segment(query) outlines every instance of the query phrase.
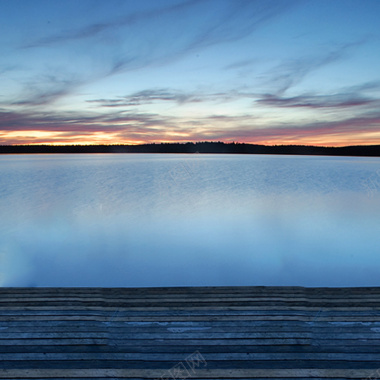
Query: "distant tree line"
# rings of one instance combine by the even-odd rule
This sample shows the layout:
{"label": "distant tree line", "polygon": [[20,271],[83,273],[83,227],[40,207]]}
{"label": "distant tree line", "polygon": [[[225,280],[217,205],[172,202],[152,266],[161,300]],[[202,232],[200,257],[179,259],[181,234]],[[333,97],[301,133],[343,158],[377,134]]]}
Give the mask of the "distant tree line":
{"label": "distant tree line", "polygon": [[344,156],[380,156],[380,145],[368,145],[337,147],[324,147],[300,145],[282,145],[268,146],[262,145],[241,143],[205,142],[167,143],[153,144],[131,145],[63,145],[59,146],[55,145],[0,145],[0,154],[49,154],[58,153],[62,154],[89,153],[207,153],[230,154],[269,154],[292,155],[321,155]]}

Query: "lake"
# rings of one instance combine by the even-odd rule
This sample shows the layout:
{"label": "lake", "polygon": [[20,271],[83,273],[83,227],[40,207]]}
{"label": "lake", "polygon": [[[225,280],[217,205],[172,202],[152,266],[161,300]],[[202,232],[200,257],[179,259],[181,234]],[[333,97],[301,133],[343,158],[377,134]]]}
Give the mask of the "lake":
{"label": "lake", "polygon": [[0,286],[86,286],[111,287],[273,285],[322,286],[380,286],[380,158],[311,156],[177,154],[138,154],[84,155],[0,155]]}

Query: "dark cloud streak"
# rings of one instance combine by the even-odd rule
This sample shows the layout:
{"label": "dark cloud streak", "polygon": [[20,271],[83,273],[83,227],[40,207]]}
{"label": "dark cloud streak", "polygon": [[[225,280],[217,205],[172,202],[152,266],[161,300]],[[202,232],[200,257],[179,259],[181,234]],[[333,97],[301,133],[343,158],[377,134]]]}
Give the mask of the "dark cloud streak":
{"label": "dark cloud streak", "polygon": [[63,114],[42,112],[25,111],[21,112],[5,111],[0,111],[0,131],[34,131],[57,132],[67,132],[69,131],[81,133],[88,133],[101,132],[108,133],[133,128],[137,131],[147,128],[160,126],[163,127],[174,127],[173,118],[169,119],[156,114],[148,113],[115,113],[109,114],[91,115],[68,113]]}
{"label": "dark cloud streak", "polygon": [[117,99],[106,99],[90,100],[87,102],[93,103],[97,103],[104,107],[114,107],[137,106],[142,105],[151,104],[155,102],[168,102],[166,101],[174,102],[178,104],[198,102],[202,100],[195,95],[190,94],[179,91],[168,89],[148,89],[137,92],[125,97]]}
{"label": "dark cloud streak", "polygon": [[109,99],[99,99],[87,100],[88,103],[93,103],[103,107],[127,107],[148,105],[157,102],[172,102],[178,105],[181,105],[190,103],[213,102],[221,103],[235,100],[243,98],[255,98],[258,96],[252,93],[235,90],[220,92],[209,93],[204,91],[186,92],[174,89],[166,88],[161,88],[159,89],[147,89],[128,95],[117,98]]}
{"label": "dark cloud streak", "polygon": [[282,108],[308,108],[312,109],[327,108],[343,108],[362,107],[378,108],[380,104],[380,98],[373,95],[374,96],[367,95],[373,91],[376,91],[380,89],[380,81],[373,81],[344,88],[332,94],[303,94],[291,97],[281,96],[274,94],[263,94],[259,96],[255,103],[261,105]]}
{"label": "dark cloud streak", "polygon": [[282,63],[269,72],[270,77],[271,77],[267,83],[275,87],[274,95],[282,96],[286,91],[298,84],[309,74],[323,67],[341,60],[347,57],[352,50],[362,45],[369,40],[365,38],[358,41],[347,43],[342,45],[327,53],[316,55],[313,57],[307,57],[296,59]]}
{"label": "dark cloud streak", "polygon": [[324,96],[318,95],[309,95],[290,97],[280,97],[273,95],[268,95],[256,101],[256,103],[268,106],[284,108],[298,108],[302,107],[307,108],[342,108],[371,105],[379,101],[374,99],[361,97],[356,95],[328,95]]}
{"label": "dark cloud streak", "polygon": [[37,75],[36,77],[30,79],[22,84],[23,88],[22,95],[19,95],[16,100],[9,99],[0,103],[4,105],[19,106],[39,106],[51,104],[61,98],[71,94],[86,82],[80,79],[75,75],[68,73],[60,72],[56,70],[48,74]]}
{"label": "dark cloud streak", "polygon": [[140,22],[147,22],[153,17],[158,17],[169,13],[180,11],[200,2],[202,0],[189,0],[167,7],[155,9],[143,12],[138,12],[119,18],[116,20],[103,23],[96,23],[74,30],[68,30],[58,34],[37,40],[37,41],[23,45],[22,48],[34,48],[63,43],[95,37],[100,34],[110,29],[118,28],[131,25]]}
{"label": "dark cloud streak", "polygon": [[[193,51],[221,43],[236,41],[252,33],[259,27],[297,4],[297,0],[292,0],[285,2],[278,0],[230,0],[218,2],[218,6],[213,14],[209,14],[209,6],[217,4],[211,0],[190,0],[165,7],[139,12],[121,17],[116,20],[103,23],[96,23],[77,30],[70,30],[26,44],[22,48],[33,48],[53,46],[75,41],[80,41],[99,36],[111,30],[122,36],[126,34],[142,32],[148,33],[148,29],[143,25],[150,23],[150,30],[149,39],[152,46],[148,46],[145,51],[137,46],[131,47],[123,43],[124,38],[117,42],[118,46],[118,53],[109,53],[109,70],[103,74],[109,76],[123,71],[136,69],[152,65],[161,65],[181,57]],[[194,25],[194,16],[200,22],[195,29]],[[127,31],[130,27],[139,28],[134,31]],[[147,38],[141,35],[142,41],[146,42]],[[178,20],[173,24],[172,20]],[[171,22],[167,19],[169,15]]]}
{"label": "dark cloud streak", "polygon": [[[89,38],[96,38],[108,33],[115,33],[116,38],[114,47],[102,45],[104,53],[100,59],[105,62],[104,67],[82,72],[70,66],[71,73],[58,68],[57,63],[52,62],[50,67],[59,80],[45,79],[43,74],[38,74],[30,79],[17,100],[12,101],[12,105],[27,106],[39,106],[49,104],[76,91],[79,87],[122,72],[169,63],[197,50],[217,44],[239,40],[252,33],[260,26],[292,7],[298,1],[294,0],[285,2],[278,0],[233,0],[221,1],[213,14],[208,14],[209,6],[216,4],[211,0],[187,0],[163,7],[128,14],[107,22],[95,22],[82,28],[66,31],[25,44],[22,48],[61,48],[63,44],[77,41],[85,43]],[[94,41],[80,46],[87,60],[99,61],[98,51],[95,47],[101,41]],[[175,100],[180,104],[197,100],[182,94],[175,94]],[[142,44],[126,40],[125,35],[139,35]],[[142,101],[144,96],[140,94],[132,103]],[[117,107],[117,103],[109,103],[106,107]],[[194,28],[194,19],[199,21],[199,25]],[[145,27],[149,22],[149,28]],[[75,81],[71,80],[74,75]]]}

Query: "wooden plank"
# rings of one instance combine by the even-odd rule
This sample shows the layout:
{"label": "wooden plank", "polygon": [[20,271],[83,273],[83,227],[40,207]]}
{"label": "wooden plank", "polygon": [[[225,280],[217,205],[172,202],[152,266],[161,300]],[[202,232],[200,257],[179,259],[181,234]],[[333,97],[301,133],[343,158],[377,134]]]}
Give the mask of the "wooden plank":
{"label": "wooden plank", "polygon": [[289,338],[294,339],[298,338],[307,339],[312,339],[315,335],[321,340],[352,340],[357,339],[376,340],[380,340],[380,333],[324,333],[308,331],[309,332],[295,332],[291,331],[285,332],[219,332],[215,332],[205,331],[201,332],[197,331],[191,332],[175,332],[167,331],[162,333],[152,332],[141,332],[137,333],[104,331],[100,332],[73,332],[69,331],[54,333],[50,333],[43,331],[33,332],[10,333],[0,333],[0,340],[43,339],[59,339],[63,338],[78,339],[91,339],[100,338],[118,340],[174,339],[204,339],[205,337],[208,339],[268,339]]}
{"label": "wooden plank", "polygon": [[[115,361],[108,359],[106,360],[88,360],[72,361],[68,360],[62,361],[50,361],[46,362],[38,361],[32,361],[8,362],[2,363],[2,369],[9,369],[78,369],[76,370],[85,369],[109,368],[116,369],[151,369],[160,370],[163,372],[169,368],[175,367],[179,362],[173,361],[146,361],[142,360],[136,361]],[[296,369],[315,368],[319,368],[326,363],[314,360],[304,361],[297,360],[295,361],[279,361],[275,360],[259,361],[255,362],[249,361],[231,361],[211,361],[206,363],[209,370],[233,369],[280,369],[284,370],[298,368]],[[377,363],[371,362],[357,362],[353,363],[348,361],[343,362],[339,361],[329,361],[328,366],[330,370],[335,369],[339,369],[343,366],[347,369],[355,369],[360,368],[364,370],[366,369],[377,370]]]}
{"label": "wooden plank", "polygon": [[0,346],[0,353],[53,353],[57,352],[64,353],[139,353],[143,354],[148,353],[162,354],[169,353],[180,353],[186,356],[191,354],[196,350],[201,350],[202,354],[207,353],[264,353],[268,354],[277,353],[288,353],[303,354],[308,353],[312,354],[323,353],[366,354],[380,354],[380,346],[375,346],[370,344],[357,346],[355,345],[338,345],[323,346],[309,345],[281,345],[277,346],[265,345],[258,346],[254,345],[205,345],[196,347],[191,345],[165,345],[165,342],[161,342],[161,345],[142,345],[138,346],[134,345],[129,346],[97,345],[78,345],[62,346],[58,345],[54,346],[37,345],[23,346]]}
{"label": "wooden plank", "polygon": [[[214,378],[225,379],[254,378],[260,377],[263,378],[274,378],[278,377],[289,378],[298,378],[307,377],[331,378],[362,379],[370,376],[375,372],[371,369],[222,369],[224,370],[196,368],[191,379],[210,379]],[[0,369],[0,378],[6,379],[25,378],[33,379],[38,378],[42,379],[58,377],[63,378],[70,378],[74,377],[87,378],[107,378],[114,377],[123,379],[128,378],[153,379],[165,376],[165,372],[160,369],[13,369]]]}
{"label": "wooden plank", "polygon": [[345,297],[343,300],[340,296],[334,297],[320,297],[319,295],[306,297],[305,295],[288,297],[290,295],[276,296],[271,297],[267,296],[251,295],[244,296],[238,295],[231,297],[231,295],[214,295],[211,297],[207,294],[178,294],[161,296],[159,295],[142,297],[138,295],[120,295],[116,297],[112,295],[109,297],[70,295],[59,295],[55,296],[51,294],[44,297],[40,294],[26,297],[23,295],[16,297],[2,294],[0,301],[0,306],[9,303],[15,304],[68,303],[95,303],[102,304],[106,303],[110,305],[128,302],[136,304],[156,302],[170,303],[183,302],[207,303],[212,302],[246,302],[276,302],[280,303],[287,302],[302,302],[310,304],[314,303],[335,304],[358,303],[365,303],[369,302],[380,303],[380,296],[369,295]]}
{"label": "wooden plank", "polygon": [[44,379],[91,378],[98,379],[121,378],[132,379],[167,378],[176,365],[187,363],[185,359],[197,351],[204,360],[192,369],[191,378],[198,379],[220,378],[231,379],[283,379],[287,378],[356,379],[372,376],[380,366],[380,288],[312,288],[288,287],[208,287],[203,288],[130,288],[126,289],[72,288],[14,288],[0,289],[0,379]]}
{"label": "wooden plank", "polygon": [[205,314],[237,314],[276,315],[294,315],[314,317],[339,316],[354,316],[367,315],[380,316],[380,308],[372,306],[364,307],[343,307],[329,308],[290,306],[281,308],[273,306],[264,307],[264,306],[257,307],[253,306],[198,306],[194,306],[188,307],[184,306],[166,307],[159,306],[145,307],[123,307],[115,308],[83,306],[75,307],[70,306],[56,307],[49,307],[45,306],[37,307],[11,307],[0,309],[1,315],[13,315],[26,314],[24,315],[48,314],[52,315],[57,314],[68,315],[74,313],[78,315],[96,315],[101,316],[120,315],[124,315],[140,313],[142,315],[150,313],[163,314],[168,312],[180,314],[182,313]]}
{"label": "wooden plank", "polygon": [[0,340],[0,346],[17,346],[40,345],[44,346],[81,345],[111,345],[123,347],[132,347],[137,345],[141,346],[148,345],[152,346],[156,345],[164,344],[168,346],[173,345],[203,346],[225,345],[257,346],[268,345],[272,346],[277,345],[281,346],[286,345],[315,345],[324,346],[358,346],[363,345],[380,346],[380,340],[356,339],[347,339],[343,341],[329,340],[320,340],[308,338],[302,339],[303,338],[267,339],[203,339],[193,339],[189,340],[173,339],[164,339],[160,340],[144,339],[116,340],[104,338],[82,339],[78,338],[46,339],[28,339]]}
{"label": "wooden plank", "polygon": [[27,333],[38,334],[45,333],[65,334],[70,333],[113,334],[135,334],[166,334],[175,334],[177,335],[185,333],[204,333],[223,334],[228,333],[235,334],[250,333],[271,334],[276,333],[287,334],[293,336],[298,336],[301,334],[317,334],[322,336],[327,334],[331,336],[331,334],[351,334],[355,335],[364,334],[360,336],[379,336],[379,330],[375,329],[359,327],[355,328],[350,327],[330,328],[307,326],[309,327],[287,326],[270,327],[270,323],[267,327],[217,327],[213,328],[209,327],[118,327],[113,326],[112,322],[107,326],[77,326],[73,325],[61,326],[44,326],[18,327],[10,327],[0,331],[0,336],[4,333],[21,334]]}
{"label": "wooden plank", "polygon": [[[203,321],[207,322],[216,321],[269,321],[286,321],[287,324],[290,321],[297,321],[310,322],[314,319],[311,317],[287,316],[266,316],[244,315],[238,315],[240,314],[226,316],[222,315],[205,315],[195,315],[191,317],[191,321]],[[28,316],[19,315],[17,316],[4,316],[0,315],[0,321],[76,321],[89,321],[108,322],[111,318],[106,316],[80,315],[72,315],[62,316],[52,315],[40,316],[42,315]],[[185,316],[137,316],[130,317],[118,317],[113,320],[119,322],[185,322],[189,320],[189,317]],[[357,322],[359,318],[361,322],[380,322],[380,316],[361,316],[359,317],[318,317],[318,321],[331,322],[340,322],[338,323]]]}
{"label": "wooden plank", "polygon": [[[164,341],[165,345],[179,345],[184,344],[197,346],[208,345],[218,345],[222,344],[241,345],[311,345],[310,338],[303,339],[301,338],[294,339],[290,338],[279,339],[193,339],[189,340],[173,339],[151,340],[153,339],[135,339],[115,341],[113,344],[123,346],[148,345],[153,345],[155,341],[158,343]],[[0,346],[17,345],[102,345],[107,345],[111,344],[108,338],[101,338],[83,339],[77,338],[45,339],[42,338],[38,339],[0,339]],[[368,342],[362,342],[359,340],[347,340],[343,343],[346,345],[359,345]],[[374,340],[372,344],[380,346],[380,340]],[[336,344],[335,340],[331,341],[325,341],[324,344]]]}
{"label": "wooden plank", "polygon": [[[31,352],[33,353],[0,353],[0,362],[25,361],[60,361],[93,360],[134,361],[148,361],[152,362],[159,361],[182,361],[186,355],[177,352],[161,353],[142,353],[136,352],[130,353],[100,352],[84,352],[78,353],[74,352],[62,353],[60,352],[46,353]],[[321,353],[315,352],[311,353],[299,352],[283,353],[285,352],[276,353],[256,353],[248,352],[235,353],[228,352],[214,353],[203,352],[202,355],[207,362],[216,361],[247,361],[251,362],[274,361],[299,361],[301,360],[305,362],[315,360],[319,361],[360,362],[370,362],[378,365],[379,358],[379,354],[373,353]]]}
{"label": "wooden plank", "polygon": [[[321,321],[318,317],[310,321],[290,320],[286,322],[266,319],[247,321],[217,321],[213,322],[201,321],[193,321],[191,317],[186,321],[150,322],[128,321],[117,320],[119,314],[109,315],[106,321],[90,321],[75,322],[69,320],[40,322],[33,321],[34,317],[30,317],[31,321],[4,321],[0,322],[0,331],[4,331],[8,329],[25,329],[33,327],[40,328],[38,327],[55,328],[85,328],[106,329],[111,328],[128,329],[132,329],[162,330],[186,328],[198,329],[205,329],[209,327],[220,329],[236,328],[257,329],[269,328],[276,329],[303,329],[309,330],[310,328],[317,329],[324,329],[330,331],[338,329],[354,329],[355,331],[362,330],[378,332],[380,328],[380,322],[331,322]],[[70,317],[76,314],[72,314],[67,317]],[[356,318],[360,319],[361,315]]]}
{"label": "wooden plank", "polygon": [[332,322],[321,321],[319,317],[312,320],[305,321],[299,320],[290,320],[284,323],[280,320],[272,320],[268,319],[235,321],[195,321],[189,318],[184,321],[150,321],[146,322],[140,321],[117,321],[118,313],[109,313],[105,321],[94,321],[90,320],[84,321],[72,321],[68,319],[59,321],[52,320],[44,321],[36,321],[34,316],[30,321],[4,321],[0,322],[0,328],[17,327],[47,326],[68,327],[106,327],[113,326],[111,327],[156,328],[205,327],[222,327],[226,328],[233,327],[244,327],[261,328],[271,327],[275,328],[280,327],[321,328],[327,328],[331,329],[340,328],[361,328],[363,329],[380,328],[380,322],[365,322],[361,321],[359,316],[355,321],[350,322],[340,321]]}
{"label": "wooden plank", "polygon": [[314,302],[338,303],[355,302],[363,302],[371,300],[378,303],[380,295],[379,293],[356,293],[344,294],[340,293],[334,294],[314,294],[300,293],[296,294],[288,293],[268,294],[263,294],[251,292],[247,293],[204,293],[206,292],[195,293],[189,291],[185,293],[132,293],[124,291],[113,293],[107,295],[94,293],[63,293],[58,290],[47,293],[38,292],[29,294],[24,292],[19,294],[6,293],[2,292],[1,298],[1,302],[37,302],[41,301],[52,302],[62,301],[87,302],[119,302],[123,301],[140,302],[155,302],[161,299],[164,301],[173,302],[180,301],[189,302],[193,301],[206,302],[214,300],[223,301],[232,301],[253,302],[257,301],[274,302],[305,302],[309,303]]}

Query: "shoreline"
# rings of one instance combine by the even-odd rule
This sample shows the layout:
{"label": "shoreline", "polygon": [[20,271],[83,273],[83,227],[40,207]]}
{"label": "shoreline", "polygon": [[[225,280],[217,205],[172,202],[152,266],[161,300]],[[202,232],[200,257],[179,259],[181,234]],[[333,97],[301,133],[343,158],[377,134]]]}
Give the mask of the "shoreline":
{"label": "shoreline", "polygon": [[306,155],[331,156],[380,157],[380,145],[368,145],[333,147],[327,147],[296,145],[280,145],[272,146],[237,143],[207,142],[200,142],[198,143],[168,143],[154,144],[132,145],[0,145],[0,154],[105,154],[151,153],[174,154],[234,154],[277,155]]}

